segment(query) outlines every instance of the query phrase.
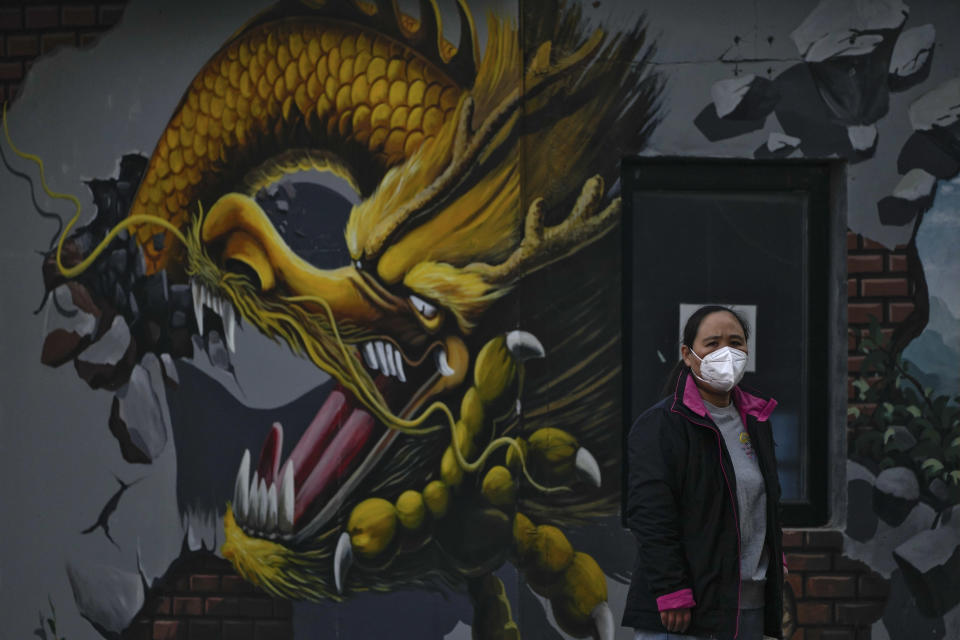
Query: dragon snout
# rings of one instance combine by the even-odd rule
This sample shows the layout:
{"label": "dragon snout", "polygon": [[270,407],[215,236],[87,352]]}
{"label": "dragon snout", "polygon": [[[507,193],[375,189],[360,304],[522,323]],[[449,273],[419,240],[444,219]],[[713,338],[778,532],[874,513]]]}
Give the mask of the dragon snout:
{"label": "dragon snout", "polygon": [[275,287],[277,278],[268,250],[271,243],[281,242],[268,217],[254,200],[241,194],[230,193],[220,198],[213,206],[204,219],[201,231],[201,240],[209,247],[221,245],[223,250],[219,257],[223,266],[229,270],[239,272],[258,284],[261,291],[270,291]]}

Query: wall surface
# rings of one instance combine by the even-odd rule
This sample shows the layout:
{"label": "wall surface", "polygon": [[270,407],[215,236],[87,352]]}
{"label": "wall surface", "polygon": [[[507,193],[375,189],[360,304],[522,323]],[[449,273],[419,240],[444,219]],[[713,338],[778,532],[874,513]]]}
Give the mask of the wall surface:
{"label": "wall surface", "polygon": [[[846,468],[840,528],[786,532],[792,638],[960,638],[960,518],[952,513],[960,498],[960,252],[960,110],[960,7],[935,0],[840,2],[593,2],[560,7],[544,1],[469,2],[473,30],[451,2],[439,2],[439,20],[389,15],[390,3],[281,4],[257,21],[267,2],[134,2],[124,4],[6,4],[0,11],[0,80],[8,105],[9,139],[3,139],[0,340],[0,512],[5,513],[0,561],[0,638],[242,638],[321,637],[502,638],[633,637],[620,623],[634,552],[633,537],[620,527],[619,162],[626,155],[758,158],[841,158],[846,161],[847,291],[848,422],[832,426]],[[401,13],[419,16],[417,3],[400,1]]]}

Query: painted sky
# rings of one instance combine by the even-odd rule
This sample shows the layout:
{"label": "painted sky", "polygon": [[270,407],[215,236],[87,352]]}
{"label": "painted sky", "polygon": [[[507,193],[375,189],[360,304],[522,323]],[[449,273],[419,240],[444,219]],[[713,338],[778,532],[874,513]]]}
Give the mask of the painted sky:
{"label": "painted sky", "polygon": [[930,295],[935,296],[944,301],[954,316],[960,317],[960,245],[960,175],[949,181],[940,181],[933,207],[926,213],[917,235],[916,242],[920,257],[923,264]]}

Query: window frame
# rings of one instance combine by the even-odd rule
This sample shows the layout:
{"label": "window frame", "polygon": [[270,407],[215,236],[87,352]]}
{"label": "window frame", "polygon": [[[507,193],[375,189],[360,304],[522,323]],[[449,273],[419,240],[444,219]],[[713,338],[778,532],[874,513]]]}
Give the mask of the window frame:
{"label": "window frame", "polygon": [[[623,433],[624,452],[632,414],[631,390],[633,386],[632,354],[634,243],[633,194],[639,191],[694,191],[742,193],[799,192],[806,194],[807,204],[804,220],[805,236],[802,240],[807,285],[804,298],[807,344],[804,357],[807,390],[806,437],[801,437],[800,463],[806,483],[806,499],[782,503],[783,525],[795,527],[827,527],[841,512],[844,501],[831,486],[845,486],[846,373],[846,223],[843,208],[843,162],[799,159],[755,160],[733,158],[713,159],[682,157],[626,157],[622,161],[621,192],[623,197],[621,283],[623,377]],[[624,455],[623,497],[625,501],[628,475]]]}

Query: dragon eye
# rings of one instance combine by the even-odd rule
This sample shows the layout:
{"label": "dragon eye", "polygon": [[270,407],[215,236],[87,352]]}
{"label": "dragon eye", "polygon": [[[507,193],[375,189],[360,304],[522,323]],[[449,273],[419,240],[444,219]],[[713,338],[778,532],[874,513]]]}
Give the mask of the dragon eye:
{"label": "dragon eye", "polygon": [[437,314],[437,308],[424,300],[415,295],[410,295],[409,300],[414,308],[427,319],[433,319]]}
{"label": "dragon eye", "polygon": [[329,172],[307,171],[287,176],[279,182],[259,191],[256,196],[256,200],[287,245],[293,252],[313,266],[322,269],[332,269],[351,264],[351,259],[343,235],[353,205],[359,202],[359,198],[346,181]]}

